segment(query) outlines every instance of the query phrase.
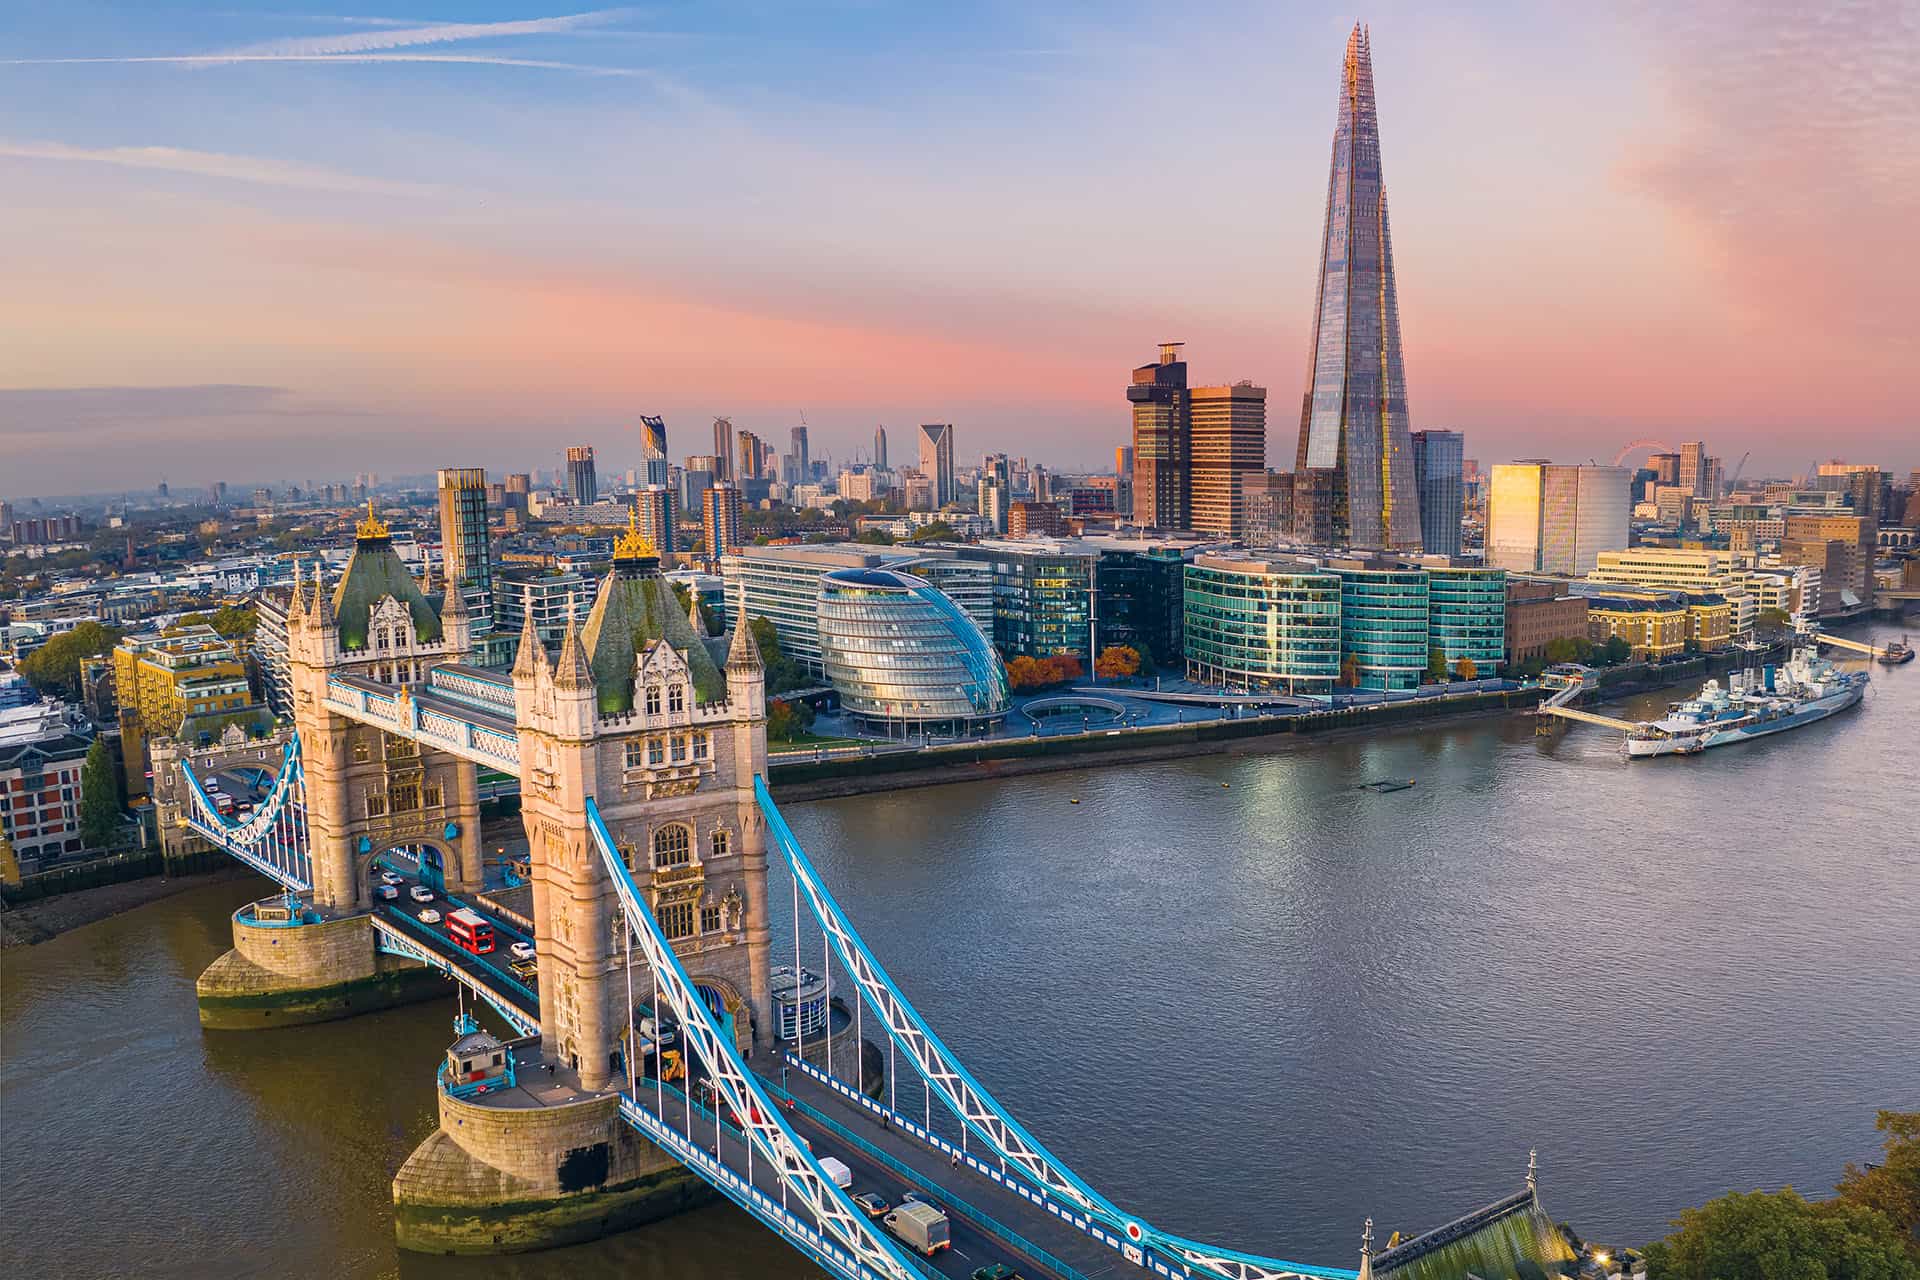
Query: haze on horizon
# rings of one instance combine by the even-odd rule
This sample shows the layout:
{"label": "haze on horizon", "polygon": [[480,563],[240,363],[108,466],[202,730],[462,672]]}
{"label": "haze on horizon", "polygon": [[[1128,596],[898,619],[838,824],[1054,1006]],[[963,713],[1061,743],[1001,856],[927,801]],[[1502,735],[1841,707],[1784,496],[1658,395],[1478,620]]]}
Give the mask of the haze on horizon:
{"label": "haze on horizon", "polygon": [[0,494],[10,497],[175,484],[554,465],[565,443],[593,443],[610,470],[638,463],[637,416],[665,413],[674,457],[705,450],[714,413],[783,445],[804,412],[816,450],[851,458],[884,422],[905,456],[918,421],[955,421],[962,458],[1000,449],[1063,467],[1107,467],[1129,429],[1124,382],[1164,339],[1184,341],[1198,381],[1254,380],[1270,387],[1269,460],[1284,468],[1293,455],[1341,54],[1353,21],[1370,24],[1414,426],[1466,430],[1470,457],[1606,458],[1632,438],[1701,439],[1754,474],[1791,474],[1824,457],[1920,467],[1913,227],[1920,221],[1920,10],[1872,0],[1816,14],[1715,3],[1474,7],[1198,4],[1173,21],[1146,4],[984,5],[962,14],[920,5],[703,3],[585,11],[483,1],[411,4],[390,17],[123,0],[0,15],[0,239],[9,249],[0,301]]}

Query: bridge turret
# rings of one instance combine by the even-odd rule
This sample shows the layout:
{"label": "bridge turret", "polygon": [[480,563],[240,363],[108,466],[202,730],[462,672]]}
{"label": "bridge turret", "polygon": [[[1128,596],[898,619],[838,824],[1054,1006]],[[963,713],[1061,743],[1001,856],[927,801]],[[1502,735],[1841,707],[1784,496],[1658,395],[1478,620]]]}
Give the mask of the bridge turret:
{"label": "bridge turret", "polygon": [[441,616],[443,643],[449,657],[456,659],[465,658],[472,646],[472,619],[458,583],[448,579],[440,612]]}

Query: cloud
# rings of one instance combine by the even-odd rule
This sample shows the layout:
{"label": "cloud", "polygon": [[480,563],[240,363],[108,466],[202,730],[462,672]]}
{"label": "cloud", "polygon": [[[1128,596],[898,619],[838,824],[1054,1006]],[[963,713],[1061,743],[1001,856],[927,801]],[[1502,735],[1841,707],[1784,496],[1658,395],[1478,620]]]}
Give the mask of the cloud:
{"label": "cloud", "polygon": [[562,33],[615,21],[634,12],[627,8],[616,8],[547,18],[481,23],[448,23],[410,27],[384,27],[371,30],[306,37],[290,37],[243,46],[227,51],[222,57],[260,55],[318,56],[363,53],[461,41]]}
{"label": "cloud", "polygon": [[282,387],[240,384],[203,384],[176,386],[108,386],[0,389],[0,435],[23,436],[82,434],[114,430],[127,425],[187,419],[199,420],[273,411],[290,389]]}
{"label": "cloud", "polygon": [[1645,42],[1661,100],[1657,134],[1641,138],[1620,167],[1624,183],[1664,206],[1711,264],[1722,290],[1750,323],[1798,335],[1804,350],[1891,354],[1912,349],[1911,301],[1920,294],[1920,260],[1911,253],[1911,231],[1920,221],[1920,81],[1913,55],[1920,32],[1914,7],[1899,0],[1857,0],[1818,6],[1751,7],[1731,0],[1704,0],[1686,9],[1627,10],[1631,33]]}
{"label": "cloud", "polygon": [[126,168],[162,171],[301,190],[344,192],[403,196],[431,194],[440,189],[429,185],[374,178],[266,158],[157,146],[131,146],[85,149],[55,142],[18,142],[0,139],[0,157],[40,160],[92,162]]}
{"label": "cloud", "polygon": [[661,83],[656,73],[643,69],[592,65],[550,60],[484,55],[380,54],[338,54],[290,55],[260,54],[220,54],[113,57],[79,57],[0,60],[0,66],[118,64],[175,64],[201,66],[260,63],[338,63],[342,64],[425,63],[487,65],[573,72],[598,76],[636,78]]}

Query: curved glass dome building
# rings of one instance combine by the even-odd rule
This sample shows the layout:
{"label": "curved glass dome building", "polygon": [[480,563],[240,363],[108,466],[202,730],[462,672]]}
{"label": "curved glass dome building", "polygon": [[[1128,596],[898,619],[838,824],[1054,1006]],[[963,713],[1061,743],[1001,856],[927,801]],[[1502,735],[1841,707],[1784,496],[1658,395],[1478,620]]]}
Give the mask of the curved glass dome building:
{"label": "curved glass dome building", "polygon": [[845,709],[863,719],[895,726],[972,728],[1005,717],[1009,696],[1005,668],[989,637],[949,597],[923,579],[903,572],[878,568],[852,568],[823,575],[817,604],[819,639],[825,673],[839,693]]}

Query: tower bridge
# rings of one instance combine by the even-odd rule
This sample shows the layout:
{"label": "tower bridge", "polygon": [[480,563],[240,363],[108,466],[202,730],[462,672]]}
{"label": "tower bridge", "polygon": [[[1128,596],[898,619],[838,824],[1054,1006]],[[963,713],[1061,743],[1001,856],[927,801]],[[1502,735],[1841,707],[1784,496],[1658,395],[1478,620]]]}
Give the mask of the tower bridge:
{"label": "tower bridge", "polygon": [[[200,979],[201,1014],[210,1026],[286,1025],[381,1007],[454,979],[515,1033],[501,1043],[467,1020],[439,1080],[440,1125],[395,1177],[396,1229],[404,1246],[443,1253],[543,1248],[638,1224],[703,1198],[723,1195],[830,1273],[855,1280],[965,1274],[997,1257],[1025,1276],[1142,1273],[1227,1280],[1375,1276],[1369,1236],[1356,1269],[1296,1262],[1181,1236],[1114,1202],[1025,1128],[948,1047],[895,983],[810,861],[766,788],[764,670],[745,625],[722,645],[679,609],[648,542],[630,526],[583,627],[572,624],[551,661],[528,620],[509,676],[465,665],[471,630],[457,590],[429,599],[395,558],[384,527],[369,515],[341,581],[299,577],[288,613],[295,731],[254,813],[224,815],[185,758],[182,821],[282,889],[234,916],[235,947]],[[518,776],[530,852],[530,914],[495,910],[483,890],[474,773],[482,766]],[[794,975],[803,974],[801,924],[819,930],[824,1017],[774,1016],[767,869],[771,854],[793,880]],[[954,1249],[923,1258],[863,1208],[821,1163],[830,1154],[891,1202],[910,1190],[947,1211]],[[1499,1213],[1503,1239],[1525,1238],[1543,1258],[1566,1248],[1531,1194]],[[409,877],[386,852],[401,845],[422,850]],[[491,950],[468,941],[473,919],[493,933]]]}

